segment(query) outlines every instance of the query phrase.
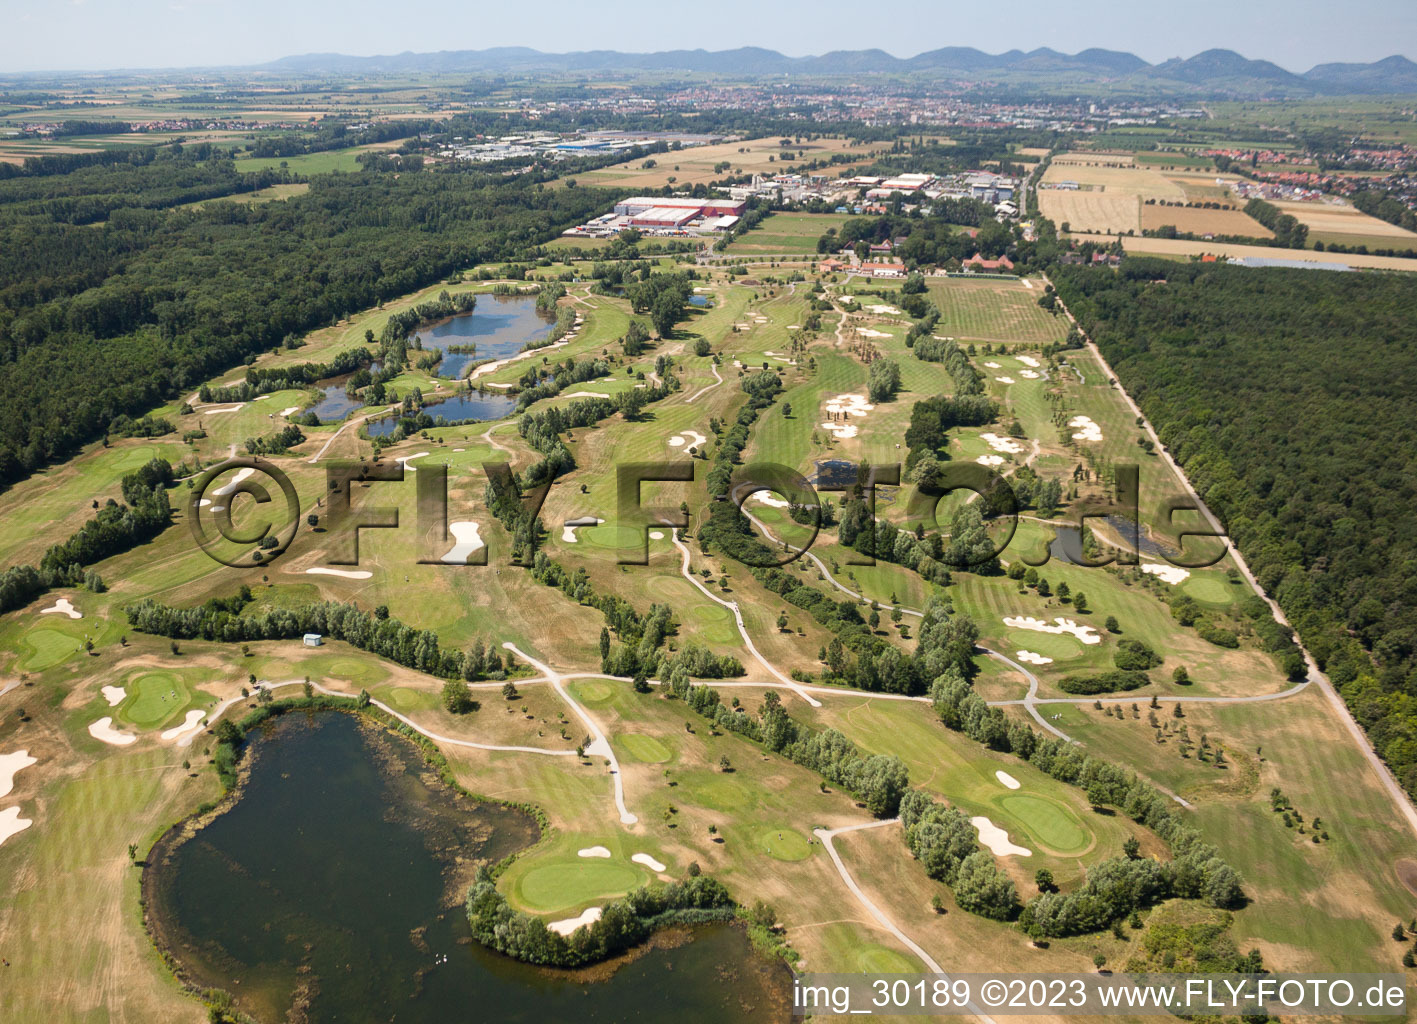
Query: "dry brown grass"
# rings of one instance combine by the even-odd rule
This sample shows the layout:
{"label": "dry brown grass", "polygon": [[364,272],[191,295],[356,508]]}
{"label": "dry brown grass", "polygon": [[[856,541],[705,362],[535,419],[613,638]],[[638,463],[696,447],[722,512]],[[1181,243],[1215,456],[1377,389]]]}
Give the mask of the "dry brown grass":
{"label": "dry brown grass", "polygon": [[1312,232],[1328,234],[1345,234],[1388,237],[1409,242],[1417,241],[1417,234],[1369,215],[1351,206],[1326,203],[1290,201],[1272,201],[1274,205],[1309,227]]}
{"label": "dry brown grass", "polygon": [[1358,268],[1417,271],[1417,259],[1274,248],[1270,247],[1229,243],[1143,237],[1128,237],[1122,242],[1128,252],[1184,257],[1211,254],[1224,257],[1260,257],[1292,259],[1318,263],[1339,263]]}
{"label": "dry brown grass", "polygon": [[1157,205],[1142,205],[1141,210],[1141,228],[1151,230],[1167,225],[1173,225],[1178,231],[1201,235],[1208,234],[1221,234],[1269,238],[1273,237],[1273,233],[1239,209],[1221,210],[1163,206]]}
{"label": "dry brown grass", "polygon": [[[851,146],[846,139],[829,138],[791,145],[792,160],[778,161],[778,155],[784,152],[778,145],[778,136],[695,147],[654,156],[656,167],[643,169],[646,158],[635,159],[575,176],[577,180],[586,185],[609,185],[628,188],[658,188],[672,183],[687,186],[723,178],[726,173],[763,174],[781,171],[788,165],[798,163],[797,152],[805,153],[804,160],[827,158],[838,153],[857,153],[864,159],[883,148],[879,145]],[[731,164],[730,172],[714,172],[714,165],[726,161]]]}

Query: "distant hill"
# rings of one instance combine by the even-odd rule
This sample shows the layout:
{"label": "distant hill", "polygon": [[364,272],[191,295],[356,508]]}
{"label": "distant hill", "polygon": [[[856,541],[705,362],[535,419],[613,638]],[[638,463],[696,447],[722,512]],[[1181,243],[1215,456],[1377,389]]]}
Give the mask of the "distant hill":
{"label": "distant hill", "polygon": [[707,74],[731,76],[900,74],[927,75],[958,80],[998,80],[1010,84],[1044,86],[1061,75],[1073,80],[1112,83],[1144,92],[1286,96],[1392,93],[1417,93],[1417,64],[1398,54],[1373,63],[1326,63],[1299,75],[1266,60],[1249,59],[1227,49],[1214,49],[1153,65],[1131,53],[1093,48],[1069,55],[1048,48],[992,54],[970,47],[943,47],[903,59],[878,49],[835,51],[817,56],[789,57],[770,49],[749,46],[719,52],[700,49],[642,53],[601,50],[551,54],[522,46],[362,57],[325,53],[291,56],[257,66],[254,70],[302,74],[453,73],[526,73],[552,70],[589,73],[620,71]]}

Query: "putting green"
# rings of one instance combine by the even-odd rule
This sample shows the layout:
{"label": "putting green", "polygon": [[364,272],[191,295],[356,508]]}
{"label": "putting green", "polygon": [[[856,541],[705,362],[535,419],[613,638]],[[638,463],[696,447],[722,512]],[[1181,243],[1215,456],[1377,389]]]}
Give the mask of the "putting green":
{"label": "putting green", "polygon": [[1181,588],[1196,601],[1211,605],[1225,605],[1233,602],[1237,588],[1233,586],[1221,577],[1211,574],[1202,575],[1194,573],[1181,584]]}
{"label": "putting green", "polygon": [[[723,645],[734,644],[740,642],[735,622],[729,610],[717,604],[699,603],[690,608],[686,616],[688,625],[692,626],[704,642]],[[711,581],[702,581],[712,589],[717,585]]]}
{"label": "putting green", "polygon": [[1040,796],[1025,794],[1010,794],[998,798],[995,802],[1021,823],[1028,832],[1042,845],[1060,854],[1078,853],[1086,849],[1092,841],[1086,828],[1068,808]]}
{"label": "putting green", "polygon": [[421,696],[420,692],[408,687],[394,687],[389,694],[389,701],[394,707],[405,710],[417,707],[421,702]]}
{"label": "putting green", "polygon": [[614,550],[622,548],[629,550],[638,550],[645,542],[646,534],[642,531],[626,527],[604,525],[592,527],[586,527],[575,530],[581,542],[593,547]]}
{"label": "putting green", "polygon": [[1011,658],[1019,650],[1027,650],[1059,661],[1068,660],[1081,656],[1082,646],[1073,636],[1065,634],[1053,634],[1027,630],[1015,630],[1009,634],[1009,640],[1014,649],[1008,653]]}
{"label": "putting green", "polygon": [[177,674],[169,671],[154,671],[137,676],[127,681],[128,698],[120,710],[120,717],[136,726],[150,728],[162,724],[186,706],[191,696],[186,686]]}
{"label": "putting green", "polygon": [[25,635],[23,643],[31,652],[22,660],[23,667],[28,670],[41,671],[58,664],[77,652],[80,646],[80,640],[59,630],[47,628],[33,629]]}
{"label": "putting green", "polygon": [[888,948],[877,945],[870,945],[858,949],[856,957],[858,967],[862,972],[877,974],[912,973],[918,970],[918,964],[902,954]]}
{"label": "putting green", "polygon": [[596,680],[575,682],[571,686],[572,693],[587,705],[599,705],[608,702],[614,695],[613,686],[608,682]]}
{"label": "putting green", "polygon": [[812,854],[813,848],[804,836],[788,828],[781,829],[768,829],[757,834],[758,845],[768,854],[776,859],[786,861],[797,861],[804,860]]}
{"label": "putting green", "polygon": [[516,895],[522,903],[538,911],[551,911],[623,895],[643,882],[645,873],[633,865],[613,859],[583,858],[572,856],[542,863],[528,871],[516,884]]}
{"label": "putting green", "polygon": [[713,776],[706,778],[696,778],[689,784],[684,787],[687,794],[691,795],[704,805],[713,809],[723,811],[733,811],[752,805],[756,797],[749,788],[733,779],[722,776]]}
{"label": "putting green", "polygon": [[645,763],[662,763],[670,760],[673,754],[666,745],[657,738],[645,734],[629,733],[617,737],[617,743],[621,745],[633,760]]}

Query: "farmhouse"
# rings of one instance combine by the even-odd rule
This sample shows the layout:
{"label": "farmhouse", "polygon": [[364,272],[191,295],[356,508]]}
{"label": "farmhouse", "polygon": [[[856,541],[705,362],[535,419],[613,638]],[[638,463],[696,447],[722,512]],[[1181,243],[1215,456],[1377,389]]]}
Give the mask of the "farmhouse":
{"label": "farmhouse", "polygon": [[903,263],[897,262],[863,261],[859,267],[860,272],[878,278],[893,278],[905,276],[905,268]]}
{"label": "farmhouse", "polygon": [[994,273],[1006,273],[1013,270],[1014,266],[1013,262],[1005,255],[995,260],[985,259],[977,252],[968,260],[964,261],[963,266],[966,271],[978,271]]}

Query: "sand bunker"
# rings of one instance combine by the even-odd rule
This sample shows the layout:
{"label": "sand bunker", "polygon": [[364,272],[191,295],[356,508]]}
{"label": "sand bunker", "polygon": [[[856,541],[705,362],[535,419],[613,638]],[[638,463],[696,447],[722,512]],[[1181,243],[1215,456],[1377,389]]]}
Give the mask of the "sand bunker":
{"label": "sand bunker", "polygon": [[609,858],[613,855],[606,847],[597,845],[587,848],[579,849],[578,856],[584,858]]}
{"label": "sand bunker", "polygon": [[113,718],[105,717],[87,726],[91,736],[103,742],[118,746],[126,746],[136,741],[136,735],[121,732],[113,728]]}
{"label": "sand bunker", "polygon": [[860,328],[858,332],[862,337],[874,339],[888,338],[892,336],[887,332],[883,332],[868,328]]}
{"label": "sand bunker", "polygon": [[243,403],[227,407],[217,408],[208,408],[197,410],[201,414],[212,414],[231,413],[239,410],[244,407]]}
{"label": "sand bunker", "polygon": [[222,497],[232,494],[239,484],[254,474],[255,470],[251,467],[244,467],[236,472],[233,478],[226,484],[212,491],[213,496]]}
{"label": "sand bunker", "polygon": [[1002,770],[996,770],[995,774],[999,782],[1009,789],[1014,790],[1020,789],[1021,785],[1017,780],[1008,773]]}
{"label": "sand bunker", "polygon": [[901,311],[894,306],[882,304],[867,305],[865,308],[873,313],[883,315],[900,315]]}
{"label": "sand bunker", "polygon": [[126,689],[123,687],[106,686],[101,687],[101,692],[107,701],[110,707],[116,706],[122,702],[126,696]]}
{"label": "sand bunker", "polygon": [[977,456],[976,461],[978,464],[991,467],[1000,465],[1005,461],[1003,457],[999,455],[986,455]]}
{"label": "sand bunker", "polygon": [[468,521],[451,522],[448,528],[456,542],[455,547],[442,557],[441,561],[448,564],[466,565],[469,556],[485,545],[479,535],[479,523]]}
{"label": "sand bunker", "polygon": [[996,376],[995,380],[1002,383],[1011,385],[1015,383],[1014,379],[1008,376]]}
{"label": "sand bunker", "polygon": [[1070,420],[1068,426],[1080,429],[1072,435],[1073,439],[1092,442],[1099,442],[1103,440],[1103,436],[1100,426],[1087,416],[1077,416]]}
{"label": "sand bunker", "polygon": [[791,358],[772,351],[765,351],[763,354],[774,360],[792,365],[796,365],[796,360],[791,359]]}
{"label": "sand bunker", "polygon": [[299,411],[300,406],[294,406],[282,410],[279,414],[280,416],[285,417]]}
{"label": "sand bunker", "polygon": [[1032,290],[1033,286],[1031,282],[1027,279],[1023,279],[1022,282],[1023,286],[1027,289]]}
{"label": "sand bunker", "polygon": [[1021,363],[1032,368],[1038,368],[1042,365],[1039,360],[1033,357],[1024,355],[1014,357]]}
{"label": "sand bunker", "polygon": [[608,397],[603,393],[592,392],[586,391],[577,391],[561,396],[567,398],[599,398]]}
{"label": "sand bunker", "polygon": [[548,928],[552,931],[564,936],[570,935],[582,926],[588,925],[600,919],[602,911],[600,907],[590,907],[577,917],[549,923]]}
{"label": "sand bunker", "polygon": [[1038,653],[1025,650],[1020,650],[1016,652],[1016,658],[1020,661],[1038,666],[1048,665],[1052,663],[1054,659],[1042,655]]}
{"label": "sand bunker", "polygon": [[1024,629],[1055,634],[1071,634],[1084,644],[1099,644],[1101,640],[1094,627],[1078,624],[1072,619],[1056,617],[1052,625],[1034,617],[1004,617],[1003,624],[1010,628]]}
{"label": "sand bunker", "polygon": [[161,739],[165,741],[178,740],[201,729],[201,721],[206,715],[206,711],[196,710],[189,710],[186,714],[183,724],[166,730],[161,733]]}
{"label": "sand bunker", "polygon": [[14,777],[19,771],[36,764],[37,760],[29,755],[27,749],[21,749],[9,754],[0,754],[0,797],[4,797],[12,791]]}
{"label": "sand bunker", "polygon": [[699,447],[706,443],[707,439],[705,435],[693,430],[686,430],[680,434],[676,434],[670,437],[667,442],[671,447],[684,447],[687,443],[688,447]]}
{"label": "sand bunker", "polygon": [[777,508],[789,508],[790,502],[777,496],[771,492],[767,491],[759,491],[752,494],[750,497],[762,504]]}
{"label": "sand bunker", "polygon": [[32,825],[32,820],[19,817],[20,809],[17,805],[0,811],[0,845],[13,836],[26,829]]}
{"label": "sand bunker", "polygon": [[328,567],[312,567],[305,570],[307,574],[324,575],[353,579],[368,579],[372,577],[372,572],[365,570],[347,570]]}
{"label": "sand bunker", "polygon": [[791,325],[787,325],[787,330],[797,330],[801,329],[801,325],[797,324],[793,324]]}
{"label": "sand bunker", "polygon": [[1147,564],[1140,566],[1143,573],[1154,575],[1169,584],[1176,585],[1181,583],[1190,576],[1189,570],[1175,566],[1155,564]]}
{"label": "sand bunker", "polygon": [[79,619],[83,617],[81,613],[77,611],[67,598],[59,598],[53,606],[47,608],[41,609],[40,614],[49,614],[54,613],[65,614],[71,619]]}
{"label": "sand bunker", "polygon": [[665,865],[647,853],[635,853],[630,859],[634,862],[647,867],[656,872],[663,872],[667,869]]}
{"label": "sand bunker", "polygon": [[592,516],[588,516],[564,521],[563,526],[562,541],[566,543],[577,543],[578,540],[574,530],[583,526],[595,526],[603,524],[605,520]]}
{"label": "sand bunker", "polygon": [[984,362],[985,367],[992,369],[1001,369],[1001,364],[992,361]]}
{"label": "sand bunker", "polygon": [[664,538],[664,533],[660,531],[650,531],[649,538],[653,540],[660,540]]}
{"label": "sand bunker", "polygon": [[970,819],[972,824],[979,831],[979,841],[996,856],[1031,856],[1031,851],[1010,842],[1005,831],[992,823],[987,817],[977,816]]}
{"label": "sand bunker", "polygon": [[1019,375],[1027,379],[1039,379],[1040,375],[1038,372],[1030,370],[1022,370]]}
{"label": "sand bunker", "polygon": [[874,405],[869,403],[864,395],[854,394],[841,394],[827,401],[825,407],[828,412],[834,414],[846,414],[851,416],[862,417],[874,409]]}
{"label": "sand bunker", "polygon": [[1009,454],[1019,454],[1023,452],[1023,446],[1018,440],[987,432],[980,435],[981,439],[987,443],[994,451]]}

